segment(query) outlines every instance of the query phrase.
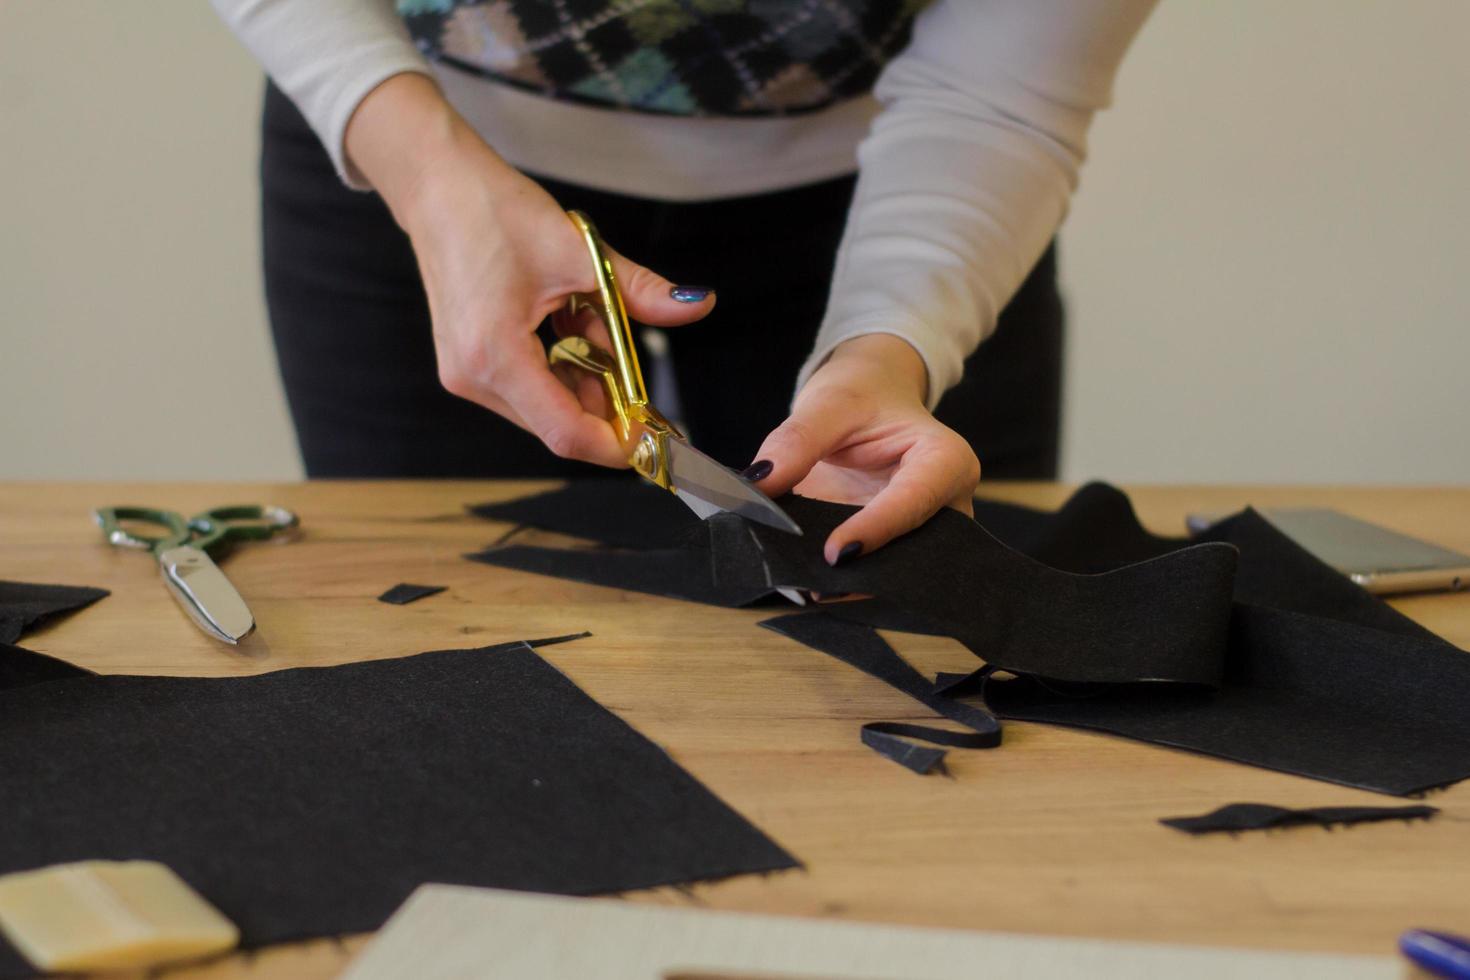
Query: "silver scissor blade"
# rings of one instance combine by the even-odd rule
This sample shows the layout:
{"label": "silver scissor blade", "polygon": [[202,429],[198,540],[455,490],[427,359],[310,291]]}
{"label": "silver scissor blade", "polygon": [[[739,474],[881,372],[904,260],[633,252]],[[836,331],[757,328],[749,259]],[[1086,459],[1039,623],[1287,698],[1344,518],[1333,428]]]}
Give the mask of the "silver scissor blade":
{"label": "silver scissor blade", "polygon": [[676,493],[695,513],[704,518],[721,511],[729,512],[799,536],[802,530],[786,513],[750,482],[681,440],[670,437],[667,441],[670,481]]}
{"label": "silver scissor blade", "polygon": [[158,558],[161,573],[170,592],[186,613],[205,632],[223,642],[234,644],[251,632],[255,625],[252,614],[237,591],[206,553],[192,546],[184,545],[163,551]]}

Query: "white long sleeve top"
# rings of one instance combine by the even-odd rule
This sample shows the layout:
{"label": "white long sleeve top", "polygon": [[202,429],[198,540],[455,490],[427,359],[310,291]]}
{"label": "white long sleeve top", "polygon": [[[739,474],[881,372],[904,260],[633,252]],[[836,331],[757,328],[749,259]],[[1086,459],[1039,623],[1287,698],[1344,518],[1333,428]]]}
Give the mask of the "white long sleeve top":
{"label": "white long sleeve top", "polygon": [[912,345],[926,364],[930,407],[961,378],[964,360],[994,328],[997,317],[1056,233],[1076,186],[1092,115],[1109,103],[1115,70],[1156,0],[935,0],[917,15],[909,43],[884,67],[871,96],[851,98],[817,111],[787,116],[680,116],[614,109],[551,98],[425,59],[388,0],[212,0],[218,12],[305,115],[349,186],[367,187],[346,158],[342,139],[353,110],[374,87],[398,72],[434,75],[451,103],[506,160],[532,173],[604,190],[666,200],[702,200],[784,189],[853,172],[860,174],[815,346],[798,379],[798,388],[839,342],[864,334],[892,334]]}

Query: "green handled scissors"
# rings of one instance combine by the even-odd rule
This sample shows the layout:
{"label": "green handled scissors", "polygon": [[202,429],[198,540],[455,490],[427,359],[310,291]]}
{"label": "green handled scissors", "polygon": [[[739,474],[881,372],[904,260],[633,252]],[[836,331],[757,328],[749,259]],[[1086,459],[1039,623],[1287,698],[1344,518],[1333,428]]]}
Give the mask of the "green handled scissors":
{"label": "green handled scissors", "polygon": [[[144,507],[108,507],[95,509],[93,516],[110,545],[149,551],[156,559],[166,586],[187,615],[207,634],[226,643],[236,644],[256,627],[253,616],[243,599],[210,557],[210,552],[235,541],[264,540],[299,524],[297,516],[283,507],[256,505],[217,507],[186,519],[177,512]],[[151,524],[164,529],[162,534],[143,534],[123,526],[125,521]]]}

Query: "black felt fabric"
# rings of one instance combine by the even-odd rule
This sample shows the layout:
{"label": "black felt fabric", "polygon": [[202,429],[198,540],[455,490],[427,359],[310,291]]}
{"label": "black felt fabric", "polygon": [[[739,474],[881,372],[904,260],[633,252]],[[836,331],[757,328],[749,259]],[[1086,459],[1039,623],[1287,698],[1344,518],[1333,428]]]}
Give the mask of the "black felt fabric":
{"label": "black felt fabric", "polygon": [[378,597],[378,601],[398,605],[404,605],[445,591],[447,587],[443,586],[434,586],[400,583],[387,590]]}
{"label": "black felt fabric", "polygon": [[679,498],[634,476],[571,481],[555,490],[506,502],[475,505],[468,509],[479,517],[557,532],[617,548],[654,549],[674,547],[682,543],[684,533],[701,522]]}
{"label": "black felt fabric", "polygon": [[1301,825],[1314,825],[1324,827],[1390,820],[1428,819],[1439,812],[1438,808],[1421,805],[1392,807],[1358,806],[1323,807],[1294,809],[1259,803],[1234,803],[1203,815],[1160,819],[1160,823],[1193,835],[1221,832],[1235,832]]}
{"label": "black felt fabric", "polygon": [[82,608],[108,595],[109,591],[99,588],[0,581],[0,644],[14,643],[26,632],[48,618]]}
{"label": "black felt fabric", "polygon": [[[0,835],[0,873],[89,858],[152,858],[168,864],[240,927],[244,946],[375,929],[423,881],[438,881],[570,894],[610,892],[791,867],[793,858],[674,763],[667,754],[587,696],[524,643],[322,668],[302,668],[243,678],[77,676],[0,690],[0,799],[5,800],[5,832]],[[0,950],[0,977],[30,975],[21,960]]]}
{"label": "black felt fabric", "polygon": [[898,689],[941,716],[966,726],[971,731],[958,733],[932,727],[892,722],[873,722],[863,726],[860,737],[865,745],[922,775],[936,768],[946,756],[943,750],[911,744],[914,738],[942,745],[969,748],[989,748],[1001,743],[1001,728],[994,716],[982,708],[938,695],[931,683],[908,663],[871,628],[842,620],[823,612],[793,614],[764,621],[758,624],[837,658]]}
{"label": "black felt fabric", "polygon": [[[1001,503],[977,503],[977,513],[997,534],[950,510],[884,548],[832,569],[820,555],[825,537],[853,508],[792,497],[780,501],[806,533],[799,538],[720,514],[705,523],[706,541],[654,553],[620,552],[618,561],[555,550],[484,560],[602,584],[730,605],[743,604],[781,587],[872,596],[869,600],[825,606],[822,615],[855,623],[952,635],[986,662],[970,683],[999,716],[1100,730],[1385,793],[1408,794],[1470,777],[1470,657],[1352,584],[1248,509],[1193,541],[1152,535],[1142,528],[1124,494],[1103,484],[1090,484],[1053,515]],[[865,653],[867,640],[841,640]],[[831,653],[833,640],[812,644]]]}
{"label": "black felt fabric", "polygon": [[464,556],[477,562],[571,580],[712,605],[739,607],[760,603],[774,595],[774,590],[756,567],[749,578],[715,580],[714,559],[706,528],[697,522],[675,536],[685,541],[685,546],[649,550],[567,549],[512,544],[496,546]]}

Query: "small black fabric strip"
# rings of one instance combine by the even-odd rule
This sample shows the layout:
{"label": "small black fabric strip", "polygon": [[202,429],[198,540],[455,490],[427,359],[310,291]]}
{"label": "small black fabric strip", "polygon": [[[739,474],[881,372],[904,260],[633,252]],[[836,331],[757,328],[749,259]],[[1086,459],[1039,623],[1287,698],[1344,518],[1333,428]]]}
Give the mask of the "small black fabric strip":
{"label": "small black fabric strip", "polygon": [[1422,805],[1392,807],[1362,806],[1323,807],[1294,809],[1259,803],[1236,803],[1223,806],[1209,813],[1197,816],[1162,818],[1160,823],[1193,835],[1220,832],[1236,832],[1299,825],[1314,825],[1326,827],[1376,821],[1428,819],[1440,812],[1438,808]]}
{"label": "small black fabric strip", "polygon": [[[607,893],[794,867],[795,859],[671,760],[667,753],[594,701],[523,642],[326,667],[293,668],[249,677],[205,678],[70,674],[39,655],[0,649],[0,665],[24,661],[23,683],[0,690],[0,799],[5,801],[5,832],[0,835],[0,874],[76,860],[146,858],[164,862],[237,925],[246,948],[316,936],[375,930],[420,882],[436,881],[566,894]],[[0,978],[31,976],[35,971],[0,941]]]}
{"label": "small black fabric strip", "polygon": [[947,753],[944,749],[915,745],[910,740],[920,740],[939,745],[973,749],[993,747],[996,743],[985,733],[952,731],[907,723],[889,722],[871,722],[861,728],[861,741],[880,754],[921,775],[937,770],[942,772]]}
{"label": "small black fabric strip", "polygon": [[107,590],[90,587],[24,583],[0,580],[0,644],[12,644],[28,631],[49,618],[82,608],[110,594]]}
{"label": "small black fabric strip", "polygon": [[443,592],[448,587],[399,583],[377,597],[378,601],[390,604],[403,605]]}

